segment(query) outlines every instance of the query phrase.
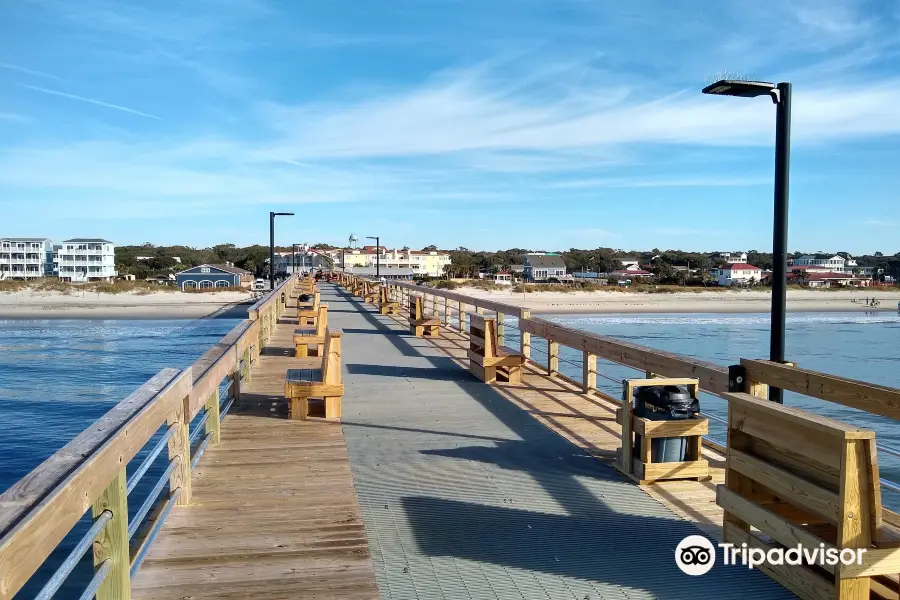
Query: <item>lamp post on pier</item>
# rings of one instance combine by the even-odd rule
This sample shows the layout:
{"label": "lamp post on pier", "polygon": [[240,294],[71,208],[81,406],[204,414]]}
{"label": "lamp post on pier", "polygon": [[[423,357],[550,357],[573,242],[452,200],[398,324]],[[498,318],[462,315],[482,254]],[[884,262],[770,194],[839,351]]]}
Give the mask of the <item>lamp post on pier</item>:
{"label": "lamp post on pier", "polygon": [[[773,260],[770,352],[770,361],[778,363],[785,363],[785,341],[787,265],[788,213],[790,153],[791,105],[792,84],[788,82],[775,83],[737,80],[720,80],[705,87],[702,91],[706,94],[746,97],[769,96],[776,105],[775,177],[774,186]],[[783,404],[783,389],[770,387],[769,400]]]}
{"label": "lamp post on pier", "polygon": [[374,239],[376,242],[376,278],[380,279],[380,236],[367,236],[367,239]]}
{"label": "lamp post on pier", "polygon": [[276,216],[293,216],[295,213],[285,212],[270,212],[270,261],[269,265],[270,269],[269,277],[270,281],[270,291],[275,290],[275,256],[274,249],[275,245],[274,238],[274,224]]}

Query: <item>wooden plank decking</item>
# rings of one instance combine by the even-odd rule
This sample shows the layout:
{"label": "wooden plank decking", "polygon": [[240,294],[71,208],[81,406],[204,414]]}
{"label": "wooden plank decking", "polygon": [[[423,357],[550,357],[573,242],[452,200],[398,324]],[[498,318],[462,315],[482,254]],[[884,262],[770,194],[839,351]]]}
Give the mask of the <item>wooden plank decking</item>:
{"label": "wooden plank decking", "polygon": [[133,583],[133,599],[157,600],[222,598],[245,599],[379,598],[340,424],[320,421],[287,421],[284,397],[284,376],[289,367],[311,367],[321,359],[294,359],[292,336],[298,320],[288,317],[296,311],[287,310],[251,376],[251,383],[244,382],[240,399],[222,423],[221,444],[209,447],[193,473],[193,498],[190,506],[173,511]]}

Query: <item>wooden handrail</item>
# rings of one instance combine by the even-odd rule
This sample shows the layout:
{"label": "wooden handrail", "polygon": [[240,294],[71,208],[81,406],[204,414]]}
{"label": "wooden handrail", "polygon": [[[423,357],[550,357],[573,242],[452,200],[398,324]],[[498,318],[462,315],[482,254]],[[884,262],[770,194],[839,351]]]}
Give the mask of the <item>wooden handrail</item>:
{"label": "wooden handrail", "polygon": [[740,364],[745,368],[748,380],[763,383],[787,390],[876,414],[894,419],[900,419],[900,390],[860,381],[762,360],[742,359]]}
{"label": "wooden handrail", "polygon": [[[28,580],[101,494],[167,420],[178,411],[191,389],[192,375],[190,368],[185,370],[165,369],[109,411],[98,421],[79,435],[0,496],[0,598],[11,598]],[[127,522],[127,514],[117,516]]]}
{"label": "wooden handrail", "polygon": [[495,312],[521,316],[522,312],[530,310],[517,305],[497,302],[481,298],[470,296],[453,291],[421,286],[406,282],[400,281],[389,281],[387,285],[410,290],[423,294],[441,297]]}
{"label": "wooden handrail", "polygon": [[627,342],[614,338],[563,326],[541,318],[531,317],[519,319],[520,330],[546,339],[623,365],[669,377],[699,378],[701,389],[719,395],[728,392],[728,368],[714,363]]}
{"label": "wooden handrail", "polygon": [[280,301],[281,292],[285,292],[290,289],[299,281],[299,276],[295,274],[287,278],[273,290],[270,291],[248,309],[248,313],[253,321],[262,313],[274,306],[276,301]]}

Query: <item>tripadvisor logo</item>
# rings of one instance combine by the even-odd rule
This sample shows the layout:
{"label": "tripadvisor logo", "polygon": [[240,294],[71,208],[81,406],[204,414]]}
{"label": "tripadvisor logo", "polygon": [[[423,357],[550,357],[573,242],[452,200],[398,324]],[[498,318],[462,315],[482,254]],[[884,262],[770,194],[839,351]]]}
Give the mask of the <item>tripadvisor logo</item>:
{"label": "tripadvisor logo", "polygon": [[[719,543],[718,547],[722,550],[722,564],[727,565],[743,565],[751,569],[764,564],[776,566],[787,565],[807,565],[828,566],[862,564],[862,558],[867,549],[841,549],[827,546],[823,543],[816,547],[809,548],[799,545],[793,547],[764,549],[750,546],[743,542],[740,546],[730,543]],[[696,576],[705,574],[711,570],[716,561],[716,550],[712,542],[704,536],[692,535],[683,539],[676,548],[675,553],[676,564],[685,574]]]}

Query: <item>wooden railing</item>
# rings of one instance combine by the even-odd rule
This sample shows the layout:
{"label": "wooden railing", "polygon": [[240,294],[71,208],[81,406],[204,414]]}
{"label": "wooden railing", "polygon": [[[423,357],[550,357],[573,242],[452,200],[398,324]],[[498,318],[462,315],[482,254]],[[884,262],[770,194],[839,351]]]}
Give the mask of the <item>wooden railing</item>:
{"label": "wooden railing", "polygon": [[[220,423],[240,395],[241,383],[249,381],[251,369],[284,310],[284,297],[290,293],[297,278],[291,277],[250,309],[248,320],[243,320],[187,369],[164,369],[0,496],[0,600],[9,600],[23,587],[90,509],[92,525],[60,563],[35,597],[51,598],[88,550],[93,549],[95,573],[83,596],[106,600],[130,598],[130,584],[172,508],[191,503],[191,472],[209,445],[220,443]],[[135,499],[135,488],[163,450],[167,450],[168,466],[144,499]],[[136,514],[129,520],[129,503],[141,502]],[[129,465],[142,451],[146,452],[139,464]]]}
{"label": "wooden railing", "polygon": [[255,304],[248,311],[248,315],[251,320],[259,321],[261,325],[259,333],[259,347],[264,347],[270,338],[273,332],[278,319],[284,312],[287,298],[291,295],[295,287],[300,281],[299,275],[295,274],[289,277]]}

